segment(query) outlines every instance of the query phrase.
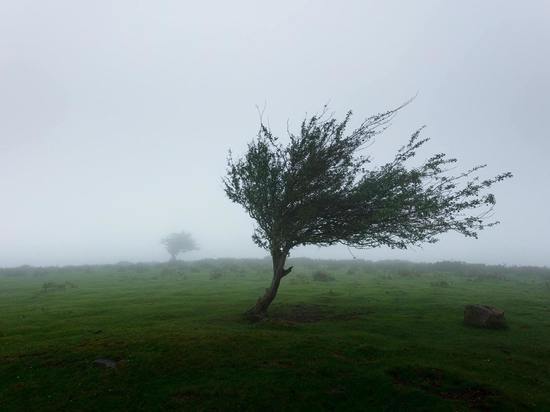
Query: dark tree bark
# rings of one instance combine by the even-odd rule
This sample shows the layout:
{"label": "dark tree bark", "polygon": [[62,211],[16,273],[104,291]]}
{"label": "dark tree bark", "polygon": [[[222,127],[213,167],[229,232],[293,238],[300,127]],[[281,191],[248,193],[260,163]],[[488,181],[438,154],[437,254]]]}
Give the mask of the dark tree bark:
{"label": "dark tree bark", "polygon": [[267,288],[264,295],[258,299],[255,305],[245,312],[245,316],[251,320],[259,320],[265,317],[268,309],[270,305],[275,298],[277,294],[282,278],[287,275],[292,271],[292,267],[285,269],[284,267],[289,252],[272,251],[272,259],[273,273],[272,282],[269,288]]}

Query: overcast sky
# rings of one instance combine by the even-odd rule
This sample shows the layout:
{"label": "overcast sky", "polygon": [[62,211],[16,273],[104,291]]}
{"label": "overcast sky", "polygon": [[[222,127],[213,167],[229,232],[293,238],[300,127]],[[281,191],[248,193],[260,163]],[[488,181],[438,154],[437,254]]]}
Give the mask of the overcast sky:
{"label": "overcast sky", "polygon": [[[458,158],[462,169],[487,162],[486,176],[509,170],[516,176],[496,187],[498,226],[482,233],[477,241],[449,233],[437,244],[400,252],[382,249],[352,251],[357,257],[368,259],[400,258],[419,261],[452,260],[492,263],[550,265],[550,164],[550,2],[544,0],[516,1],[282,1],[50,1],[0,0],[0,266],[98,263],[163,260],[167,257],[158,240],[170,231],[190,230],[202,248],[187,257],[260,257],[267,254],[252,243],[253,222],[240,207],[226,199],[222,186],[228,148],[241,155],[258,128],[258,116],[254,105],[266,106],[265,115],[274,131],[284,136],[287,122],[296,128],[306,113],[314,113],[327,103],[340,117],[353,108],[355,123],[370,114],[392,108],[418,93],[417,99],[396,118],[392,126],[370,149],[376,163],[386,161],[417,127],[427,125],[423,135],[432,139],[420,156],[442,151]],[[293,251],[293,257],[350,258],[346,247],[309,247]]]}

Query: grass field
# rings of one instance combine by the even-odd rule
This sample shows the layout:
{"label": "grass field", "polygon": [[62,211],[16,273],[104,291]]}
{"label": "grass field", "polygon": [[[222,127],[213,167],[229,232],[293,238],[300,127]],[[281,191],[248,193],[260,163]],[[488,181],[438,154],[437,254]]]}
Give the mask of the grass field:
{"label": "grass field", "polygon": [[[243,311],[254,302],[270,281],[268,260],[213,260],[171,265],[122,264],[106,266],[0,270],[0,411],[55,411],[266,410],[550,410],[550,269],[488,267],[458,264],[417,265],[397,262],[379,263],[352,261],[312,261],[296,259],[294,272],[284,280],[268,320],[251,324],[240,318]],[[491,304],[505,311],[509,327],[504,330],[476,329],[462,325],[463,307],[470,303]],[[98,357],[117,361],[117,368],[102,368],[93,364]],[[323,282],[312,279],[320,270],[327,275]]]}

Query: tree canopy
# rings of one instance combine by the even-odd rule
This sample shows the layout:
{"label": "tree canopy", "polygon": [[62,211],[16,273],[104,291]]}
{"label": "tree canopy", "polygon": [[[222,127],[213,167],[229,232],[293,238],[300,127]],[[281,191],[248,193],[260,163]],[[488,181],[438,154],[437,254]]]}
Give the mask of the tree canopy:
{"label": "tree canopy", "polygon": [[[297,246],[314,244],[322,246],[342,244],[358,248],[385,246],[393,248],[405,248],[427,242],[436,242],[440,234],[451,231],[470,237],[477,237],[479,231],[499,223],[490,219],[496,198],[489,190],[494,184],[512,176],[508,171],[488,179],[481,179],[477,172],[486,165],[479,165],[459,173],[453,173],[456,160],[443,153],[434,154],[418,165],[411,165],[410,161],[430,139],[421,137],[421,129],[415,131],[390,162],[375,167],[365,151],[370,148],[374,138],[385,130],[400,108],[369,117],[353,130],[348,132],[352,111],[340,121],[326,112],[304,119],[297,135],[289,131],[286,144],[272,133],[271,129],[261,123],[257,137],[249,145],[245,156],[236,160],[229,154],[227,175],[224,180],[225,192],[232,201],[241,205],[256,222],[253,240],[279,260]],[[283,277],[286,273],[281,266],[278,276]]]}
{"label": "tree canopy", "polygon": [[176,233],[172,233],[161,240],[161,244],[163,244],[165,248],[170,255],[172,261],[176,261],[178,254],[199,249],[195,241],[191,235],[184,231]]}

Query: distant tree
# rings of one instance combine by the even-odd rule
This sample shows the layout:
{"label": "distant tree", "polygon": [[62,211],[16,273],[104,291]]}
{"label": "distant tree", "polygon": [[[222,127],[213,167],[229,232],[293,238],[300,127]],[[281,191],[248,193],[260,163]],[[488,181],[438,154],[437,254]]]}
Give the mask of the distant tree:
{"label": "distant tree", "polygon": [[171,257],[170,261],[176,261],[178,254],[198,249],[196,243],[190,234],[183,231],[178,233],[173,233],[162,239],[161,242],[165,247],[167,251]]}
{"label": "distant tree", "polygon": [[392,248],[404,248],[424,242],[433,243],[442,232],[455,231],[465,236],[477,238],[478,231],[499,223],[495,221],[487,221],[495,203],[494,195],[485,191],[494,184],[512,176],[507,172],[482,181],[476,173],[486,165],[477,166],[462,173],[452,174],[450,166],[457,161],[440,152],[416,166],[407,163],[429,139],[420,137],[421,128],[416,131],[390,162],[377,167],[369,167],[370,159],[364,152],[375,137],[387,128],[391,119],[404,105],[394,110],[372,116],[363,121],[356,129],[346,133],[351,116],[351,110],[341,122],[326,112],[304,119],[297,135],[288,131],[288,142],[283,145],[261,121],[257,137],[249,145],[245,156],[235,161],[229,151],[227,176],[223,179],[226,193],[230,200],[241,205],[257,223],[252,239],[257,245],[269,251],[272,258],[273,275],[271,285],[246,314],[254,318],[264,316],[277,293],[281,280],[291,272],[292,267],[284,268],[287,258],[294,247],[312,244],[322,246],[341,244],[358,248],[385,246]]}

